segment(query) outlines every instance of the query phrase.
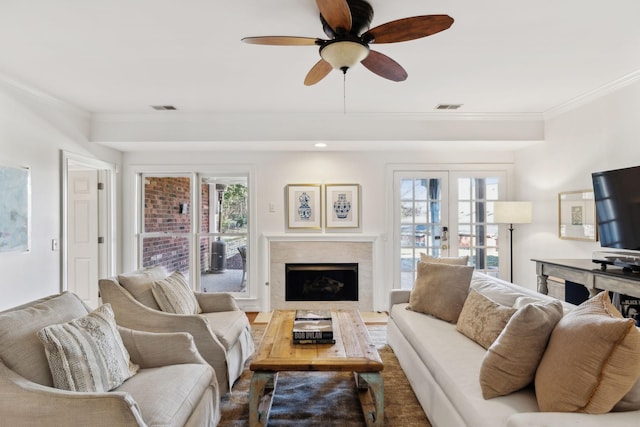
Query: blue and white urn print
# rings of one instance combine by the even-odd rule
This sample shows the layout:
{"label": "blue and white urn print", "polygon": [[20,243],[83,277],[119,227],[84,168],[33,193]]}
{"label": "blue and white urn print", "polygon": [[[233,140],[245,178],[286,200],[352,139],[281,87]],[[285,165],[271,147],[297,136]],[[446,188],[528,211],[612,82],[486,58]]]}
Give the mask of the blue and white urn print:
{"label": "blue and white urn print", "polygon": [[338,199],[333,203],[334,210],[338,219],[346,219],[351,211],[351,203],[347,199],[345,193],[338,193]]}
{"label": "blue and white urn print", "polygon": [[300,204],[298,208],[298,213],[299,219],[305,221],[310,220],[312,212],[312,210],[309,204],[310,199],[309,195],[304,191],[299,197]]}

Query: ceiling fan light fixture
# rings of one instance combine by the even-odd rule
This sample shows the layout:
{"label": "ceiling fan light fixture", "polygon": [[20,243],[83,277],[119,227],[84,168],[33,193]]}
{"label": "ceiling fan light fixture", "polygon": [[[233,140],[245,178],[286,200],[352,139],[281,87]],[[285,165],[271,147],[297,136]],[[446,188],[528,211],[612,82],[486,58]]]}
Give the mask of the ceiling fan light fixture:
{"label": "ceiling fan light fixture", "polygon": [[368,56],[370,51],[368,45],[358,41],[344,40],[337,40],[324,44],[320,49],[320,56],[334,68],[346,72],[346,70],[356,65]]}

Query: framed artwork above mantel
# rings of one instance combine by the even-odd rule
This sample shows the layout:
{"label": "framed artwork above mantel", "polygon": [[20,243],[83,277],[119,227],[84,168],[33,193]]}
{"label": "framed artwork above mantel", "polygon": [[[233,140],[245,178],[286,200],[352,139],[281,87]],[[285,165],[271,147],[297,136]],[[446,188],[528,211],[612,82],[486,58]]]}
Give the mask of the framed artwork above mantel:
{"label": "framed artwork above mantel", "polygon": [[286,223],[288,229],[321,229],[322,225],[322,200],[321,193],[322,188],[321,184],[289,184],[286,188],[286,210],[287,214]]}
{"label": "framed artwork above mantel", "polygon": [[326,228],[360,228],[360,184],[325,184],[325,214]]}

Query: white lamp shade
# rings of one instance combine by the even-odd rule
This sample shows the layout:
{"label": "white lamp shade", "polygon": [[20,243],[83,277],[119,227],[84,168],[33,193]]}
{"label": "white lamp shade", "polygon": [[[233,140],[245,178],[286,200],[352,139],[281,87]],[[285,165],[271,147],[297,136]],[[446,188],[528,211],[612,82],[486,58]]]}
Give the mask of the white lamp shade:
{"label": "white lamp shade", "polygon": [[357,42],[349,41],[337,41],[325,45],[320,51],[321,57],[331,65],[335,69],[339,69],[339,70],[351,68],[367,57],[369,53],[369,49],[367,46]]}
{"label": "white lamp shade", "polygon": [[531,223],[532,221],[532,203],[527,201],[496,201],[494,204],[494,223],[522,224]]}

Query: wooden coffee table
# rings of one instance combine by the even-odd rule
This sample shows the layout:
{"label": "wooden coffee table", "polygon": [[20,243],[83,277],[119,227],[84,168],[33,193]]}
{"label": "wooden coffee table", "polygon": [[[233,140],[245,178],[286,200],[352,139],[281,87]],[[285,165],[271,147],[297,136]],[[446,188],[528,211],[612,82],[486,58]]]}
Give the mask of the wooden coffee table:
{"label": "wooden coffee table", "polygon": [[367,426],[384,426],[384,390],[382,377],[383,363],[358,312],[354,310],[331,310],[333,325],[335,344],[292,344],[292,331],[295,311],[274,311],[257,351],[250,365],[253,374],[250,389],[250,426],[265,426],[267,422],[279,371],[353,371]]}

